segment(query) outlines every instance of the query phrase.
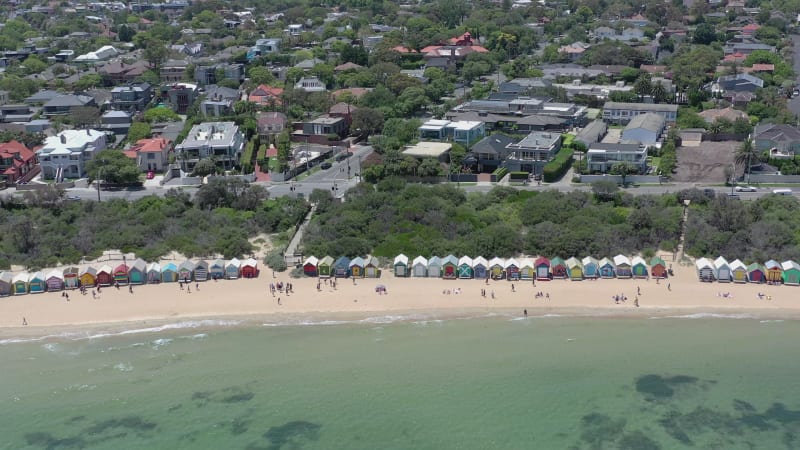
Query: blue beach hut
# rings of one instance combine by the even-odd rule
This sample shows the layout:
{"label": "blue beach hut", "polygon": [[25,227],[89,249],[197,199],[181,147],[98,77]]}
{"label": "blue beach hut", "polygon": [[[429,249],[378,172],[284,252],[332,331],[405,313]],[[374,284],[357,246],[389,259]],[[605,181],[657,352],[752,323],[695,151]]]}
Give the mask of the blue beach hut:
{"label": "blue beach hut", "polygon": [[338,278],[345,278],[349,276],[350,260],[347,256],[342,256],[335,261],[333,265],[333,275]]}
{"label": "blue beach hut", "polygon": [[590,256],[588,256],[582,259],[584,278],[597,278],[599,275],[599,264],[598,260]]}
{"label": "blue beach hut", "polygon": [[489,277],[489,265],[487,260],[481,256],[479,256],[473,259],[473,272],[474,278],[479,279],[485,279]]}
{"label": "blue beach hut", "polygon": [[236,258],[232,258],[225,266],[225,274],[226,278],[231,279],[239,279],[241,272],[241,261]]}
{"label": "blue beach hut", "polygon": [[615,277],[616,268],[613,261],[608,258],[603,257],[599,262],[599,274],[601,278],[611,279]]}
{"label": "blue beach hut", "polygon": [[175,264],[170,262],[165,265],[161,268],[161,278],[162,282],[177,282],[179,274],[178,268]]}

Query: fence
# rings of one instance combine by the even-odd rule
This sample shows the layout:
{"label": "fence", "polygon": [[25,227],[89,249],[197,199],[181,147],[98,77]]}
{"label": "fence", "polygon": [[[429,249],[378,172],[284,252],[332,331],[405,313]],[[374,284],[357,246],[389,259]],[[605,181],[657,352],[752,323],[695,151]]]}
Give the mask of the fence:
{"label": "fence", "polygon": [[62,183],[45,184],[39,183],[17,184],[16,187],[17,191],[24,191],[43,190],[52,187],[59,189],[75,188],[75,182],[64,182]]}
{"label": "fence", "polygon": [[[625,177],[625,183],[643,183],[652,184],[665,182],[666,180],[659,176],[649,175],[630,175]],[[580,182],[585,183],[591,183],[597,181],[612,181],[621,184],[622,182],[622,176],[618,175],[579,175]]]}
{"label": "fence", "polygon": [[[780,184],[800,183],[800,175],[789,175],[767,174],[750,174],[749,179],[751,183]],[[749,176],[745,175],[744,179],[747,180]]]}

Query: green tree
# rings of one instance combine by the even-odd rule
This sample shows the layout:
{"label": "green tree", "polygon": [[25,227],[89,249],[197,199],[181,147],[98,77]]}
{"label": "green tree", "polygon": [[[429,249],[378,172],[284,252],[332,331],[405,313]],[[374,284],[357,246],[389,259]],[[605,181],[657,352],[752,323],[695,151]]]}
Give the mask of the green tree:
{"label": "green tree", "polygon": [[366,107],[361,107],[352,112],[352,122],[350,127],[351,131],[358,133],[362,137],[366,137],[381,132],[384,126],[384,114],[379,110]]}
{"label": "green tree", "polygon": [[166,42],[162,40],[154,38],[151,38],[144,42],[144,46],[143,57],[150,65],[156,73],[160,73],[160,69],[162,64],[166,59],[168,55],[168,51]]}
{"label": "green tree", "polygon": [[717,40],[717,36],[716,31],[713,25],[709,23],[700,23],[696,28],[693,34],[693,43],[703,45],[708,45]]}
{"label": "green tree", "polygon": [[151,131],[151,127],[149,123],[136,121],[132,123],[127,135],[128,141],[134,143],[141,139],[150,137]]}
{"label": "green tree", "polygon": [[143,116],[144,120],[149,123],[155,123],[175,121],[180,120],[180,116],[172,110],[166,107],[162,106],[158,106],[144,111]]}
{"label": "green tree", "polygon": [[127,156],[121,152],[116,150],[103,150],[96,155],[93,159],[87,162],[86,170],[90,180],[101,180],[105,183],[120,184],[134,183],[139,181],[140,171],[134,159]]}
{"label": "green tree", "polygon": [[747,182],[749,183],[751,170],[753,163],[760,162],[760,156],[758,151],[752,143],[751,139],[747,138],[737,150],[734,157],[735,163],[744,166],[747,177]]}
{"label": "green tree", "polygon": [[251,82],[257,85],[263,84],[268,85],[275,82],[276,80],[269,69],[263,66],[256,66],[248,69],[247,73],[249,78]]}
{"label": "green tree", "polygon": [[591,184],[592,191],[596,198],[601,201],[609,201],[614,199],[619,189],[616,183],[610,180],[598,180]]}
{"label": "green tree", "polygon": [[618,175],[622,177],[622,184],[625,185],[627,176],[633,174],[637,172],[636,168],[626,162],[619,162],[614,164],[611,168],[610,173],[614,175]]}
{"label": "green tree", "polygon": [[96,73],[91,73],[82,76],[74,85],[74,89],[80,91],[85,91],[100,86],[102,83],[102,79],[100,75]]}

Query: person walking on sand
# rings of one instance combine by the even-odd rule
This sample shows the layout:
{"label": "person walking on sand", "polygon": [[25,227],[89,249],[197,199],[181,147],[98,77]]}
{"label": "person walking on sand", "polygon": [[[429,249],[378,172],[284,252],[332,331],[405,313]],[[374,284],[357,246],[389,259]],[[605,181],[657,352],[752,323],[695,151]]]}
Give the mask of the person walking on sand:
{"label": "person walking on sand", "polygon": [[511,285],[511,291],[514,292],[515,292],[515,287],[513,283]]}
{"label": "person walking on sand", "polygon": [[277,302],[277,303],[280,307],[281,303],[281,299],[282,298],[278,297]]}
{"label": "person walking on sand", "polygon": [[671,283],[668,283],[667,287],[669,292],[670,290],[671,292]]}
{"label": "person walking on sand", "polygon": [[641,295],[641,290],[639,286],[637,286],[637,295]]}
{"label": "person walking on sand", "polygon": [[634,303],[635,307],[639,307],[638,295],[637,297],[636,295]]}
{"label": "person walking on sand", "polygon": [[197,283],[195,284],[196,288],[196,291],[199,291],[199,283]]}
{"label": "person walking on sand", "polygon": [[495,299],[495,293],[493,289],[491,292],[491,298],[494,299]]}
{"label": "person walking on sand", "polygon": [[28,324],[26,319],[23,315],[22,321],[22,325],[24,326],[27,326]]}
{"label": "person walking on sand", "polygon": [[93,299],[94,299],[98,298],[96,297],[96,293],[95,290],[92,290],[92,295]]}
{"label": "person walking on sand", "polygon": [[190,284],[189,286],[187,283],[187,293],[189,293],[190,295],[191,291]]}

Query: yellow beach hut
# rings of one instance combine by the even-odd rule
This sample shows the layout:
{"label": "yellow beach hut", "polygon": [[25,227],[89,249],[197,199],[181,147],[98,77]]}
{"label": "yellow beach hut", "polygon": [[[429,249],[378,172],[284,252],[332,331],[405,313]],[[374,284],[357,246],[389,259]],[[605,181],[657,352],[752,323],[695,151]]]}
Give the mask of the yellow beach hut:
{"label": "yellow beach hut", "polygon": [[574,257],[569,257],[565,262],[567,267],[570,280],[575,281],[583,280],[583,267],[581,261]]}
{"label": "yellow beach hut", "polygon": [[732,281],[735,283],[748,283],[748,272],[747,268],[741,260],[737,259],[730,263],[730,269],[732,277]]}
{"label": "yellow beach hut", "polygon": [[97,271],[93,266],[88,266],[80,273],[79,278],[80,285],[83,287],[94,287],[98,281],[96,279],[97,275]]}

